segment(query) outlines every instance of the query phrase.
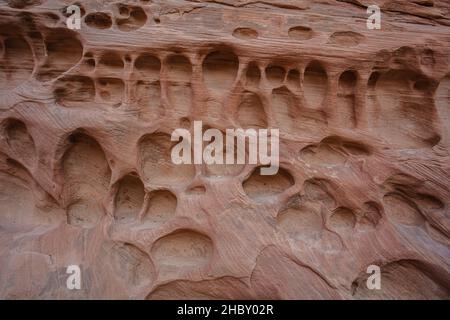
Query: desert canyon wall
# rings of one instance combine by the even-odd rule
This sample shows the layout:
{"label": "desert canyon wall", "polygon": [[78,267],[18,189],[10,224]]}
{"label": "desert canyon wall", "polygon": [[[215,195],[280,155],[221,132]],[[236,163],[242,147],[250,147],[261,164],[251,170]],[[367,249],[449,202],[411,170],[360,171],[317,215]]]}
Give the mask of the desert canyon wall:
{"label": "desert canyon wall", "polygon": [[[121,1],[9,0],[0,2],[0,299],[450,299],[450,3],[446,0],[233,0],[173,0]],[[259,164],[174,164],[170,157],[172,132],[179,127],[192,131],[195,121],[202,121],[204,129],[251,128],[278,128],[280,132],[280,168],[276,176],[260,175]],[[367,6],[374,4],[382,8],[381,30],[367,29]],[[67,6],[74,4],[81,9],[81,30],[67,28]],[[369,265],[381,267],[381,290],[369,290],[366,285]],[[66,284],[70,264],[81,269],[81,290],[68,290]]]}

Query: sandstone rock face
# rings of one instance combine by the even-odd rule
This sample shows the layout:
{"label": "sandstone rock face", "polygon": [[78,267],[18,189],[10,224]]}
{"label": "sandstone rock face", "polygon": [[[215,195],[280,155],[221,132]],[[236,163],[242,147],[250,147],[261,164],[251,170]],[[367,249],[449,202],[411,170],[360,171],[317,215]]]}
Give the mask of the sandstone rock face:
{"label": "sandstone rock face", "polygon": [[[446,0],[313,0],[218,0],[76,1],[81,10],[81,31],[66,27],[66,8],[75,2],[59,0],[0,0],[0,297],[8,299],[259,299],[449,299],[450,293],[450,3]],[[202,121],[204,128],[280,128],[280,170],[273,176],[261,175],[257,165],[175,165],[170,157],[172,131],[180,127],[193,131],[194,121]],[[381,30],[368,30],[366,6],[374,4],[382,8]],[[81,290],[69,290],[66,285],[69,265],[81,267]],[[370,264],[381,268],[381,290],[369,290],[366,285]]]}

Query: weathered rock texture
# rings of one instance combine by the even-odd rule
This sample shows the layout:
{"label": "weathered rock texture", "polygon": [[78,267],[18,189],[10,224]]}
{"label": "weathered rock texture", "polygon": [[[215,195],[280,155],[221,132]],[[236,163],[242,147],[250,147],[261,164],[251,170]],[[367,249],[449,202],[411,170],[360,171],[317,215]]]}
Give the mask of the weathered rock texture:
{"label": "weathered rock texture", "polygon": [[[96,298],[167,299],[174,298],[239,299],[268,298],[283,299],[450,298],[450,66],[450,3],[446,0],[383,1],[219,0],[78,1],[83,15],[81,31],[67,29],[65,9],[72,1],[0,0],[0,160],[0,298]],[[281,168],[277,176],[261,176],[255,165],[173,165],[170,159],[170,135],[175,128],[192,128],[194,119],[211,128],[281,128]],[[366,5],[377,4],[382,8],[382,30],[366,29]],[[66,267],[79,264],[82,272],[82,290],[66,289]],[[381,291],[366,289],[367,265],[380,265],[382,273]]]}

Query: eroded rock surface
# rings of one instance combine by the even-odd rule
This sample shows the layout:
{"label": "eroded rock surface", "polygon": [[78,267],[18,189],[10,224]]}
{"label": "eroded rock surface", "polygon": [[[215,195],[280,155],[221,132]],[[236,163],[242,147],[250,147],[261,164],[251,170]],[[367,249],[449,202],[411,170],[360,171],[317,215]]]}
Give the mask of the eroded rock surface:
{"label": "eroded rock surface", "polygon": [[[447,0],[407,1],[397,0],[233,1],[223,0],[115,1],[0,0],[0,295],[3,299],[87,299],[91,298],[158,299],[378,299],[449,299],[450,295],[450,6]],[[280,169],[275,176],[261,176],[258,165],[174,165],[170,158],[172,130],[180,127],[192,131],[194,121],[202,120],[205,128],[280,128]],[[382,10],[382,30],[366,29],[367,5],[378,4]],[[66,28],[66,6],[76,3],[82,11],[81,31]],[[367,290],[367,266],[377,264],[382,270],[381,290]],[[68,265],[80,265],[82,280],[81,290],[66,289]]]}

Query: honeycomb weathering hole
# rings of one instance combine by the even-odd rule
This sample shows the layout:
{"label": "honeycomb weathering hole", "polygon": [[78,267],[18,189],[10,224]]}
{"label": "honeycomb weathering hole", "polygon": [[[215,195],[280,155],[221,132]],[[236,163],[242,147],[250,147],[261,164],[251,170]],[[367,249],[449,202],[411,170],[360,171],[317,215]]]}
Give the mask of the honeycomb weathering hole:
{"label": "honeycomb weathering hole", "polygon": [[289,37],[295,40],[307,40],[311,39],[314,35],[314,33],[311,28],[303,26],[297,26],[289,29],[288,33]]}
{"label": "honeycomb weathering hole", "polygon": [[15,119],[9,119],[5,125],[5,130],[7,141],[12,150],[18,155],[22,157],[26,161],[31,161],[35,160],[36,154],[36,150],[33,138],[32,138],[27,129],[26,125],[22,121]]}
{"label": "honeycomb weathering hole", "polygon": [[84,21],[89,27],[99,29],[109,29],[112,25],[112,19],[110,15],[104,12],[96,12],[94,13],[90,13],[86,16]]}
{"label": "honeycomb weathering hole", "polygon": [[241,102],[238,108],[238,112],[237,117],[240,124],[242,128],[257,128],[264,129],[268,127],[267,117],[263,107],[261,99],[256,94],[249,92],[245,92],[242,97]]}
{"label": "honeycomb weathering hole", "polygon": [[206,56],[203,62],[203,77],[206,85],[209,90],[220,95],[225,94],[231,87],[236,79],[237,74],[239,67],[239,61],[237,56],[230,51],[215,51]]}
{"label": "honeycomb weathering hole", "polygon": [[171,192],[167,190],[156,190],[149,193],[148,207],[143,217],[143,221],[147,222],[159,224],[167,221],[174,216],[176,211],[177,205],[177,199],[175,195]]}
{"label": "honeycomb weathering hole", "polygon": [[207,265],[210,261],[212,257],[214,248],[212,240],[208,236],[192,230],[180,230],[174,232],[159,239],[155,242],[151,250],[152,256],[162,274],[177,274],[188,271],[197,270]]}
{"label": "honeycomb weathering hole", "polygon": [[134,63],[134,66],[136,70],[142,71],[144,76],[152,80],[158,80],[160,75],[161,63],[159,59],[153,55],[149,54],[140,54]]}
{"label": "honeycomb weathering hole", "polygon": [[334,230],[347,232],[351,232],[355,226],[356,222],[356,217],[354,213],[351,209],[342,207],[340,207],[335,210],[334,211],[331,216],[328,223]]}
{"label": "honeycomb weathering hole", "polygon": [[102,54],[99,60],[99,68],[105,68],[103,69],[108,70],[115,69],[120,70],[124,68],[124,63],[122,58],[118,53],[111,51],[107,51]]}
{"label": "honeycomb weathering hole", "polygon": [[188,115],[191,109],[192,101],[192,89],[191,85],[192,69],[192,65],[187,57],[180,55],[172,55],[164,62],[169,83],[167,90],[168,97],[174,110],[178,116],[184,116]]}
{"label": "honeycomb weathering hole", "polygon": [[291,90],[284,86],[273,89],[271,97],[272,112],[278,128],[280,129],[280,133],[285,133],[297,136],[301,134],[308,135],[315,135],[322,125],[320,119],[309,116],[302,112],[300,108],[300,101]]}
{"label": "honeycomb weathering hole", "polygon": [[172,162],[171,151],[176,142],[172,142],[169,135],[162,133],[154,133],[145,136],[140,140],[139,147],[139,160],[143,176],[148,183],[159,185],[171,185],[175,186],[181,184],[186,184],[190,182],[195,175],[195,167],[191,164],[184,164],[176,165]]}
{"label": "honeycomb weathering hole", "polygon": [[69,146],[63,157],[62,166],[64,181],[63,198],[67,205],[68,223],[77,226],[89,228],[95,226],[104,214],[102,202],[108,191],[111,174],[110,168],[103,151],[99,144],[91,137],[83,133],[74,133],[68,138]]}
{"label": "honeycomb weathering hole", "polygon": [[240,39],[247,40],[253,39],[257,39],[259,35],[257,31],[251,28],[241,27],[243,28],[238,28],[233,31],[233,36]]}
{"label": "honeycomb weathering hole", "polygon": [[265,71],[266,77],[268,81],[271,86],[276,87],[280,86],[283,82],[286,76],[286,70],[282,67],[275,65],[269,65],[266,69]]}
{"label": "honeycomb weathering hole", "polygon": [[44,38],[46,53],[46,59],[44,65],[40,67],[37,76],[38,80],[43,81],[47,81],[57,77],[74,66],[81,60],[83,52],[83,45],[77,37],[77,34],[70,30],[66,29],[54,29],[47,33]]}
{"label": "honeycomb weathering hole", "polygon": [[87,107],[86,103],[91,103],[95,100],[96,88],[93,79],[87,76],[82,76],[73,75],[69,76],[65,76],[55,81],[53,89],[53,95],[56,102],[61,105],[67,107]]}
{"label": "honeycomb weathering hole", "polygon": [[118,190],[115,199],[115,219],[120,222],[126,222],[135,221],[138,219],[140,211],[143,205],[145,192],[144,191],[144,186],[140,179],[135,175],[127,175],[119,181]]}
{"label": "honeycomb weathering hole", "polygon": [[116,78],[98,78],[97,81],[96,88],[100,97],[103,102],[110,104],[114,106],[119,106],[123,100],[123,96],[125,88],[125,85],[122,79]]}
{"label": "honeycomb weathering hole", "polygon": [[184,56],[180,55],[174,55],[169,57],[166,61],[167,69],[168,76],[170,81],[190,82],[191,78],[192,71],[192,67],[189,59]]}
{"label": "honeycomb weathering hole", "polygon": [[25,39],[15,36],[13,37],[9,37],[3,40],[3,58],[0,63],[0,83],[3,89],[12,88],[17,86],[29,79],[34,68],[34,60],[31,48]]}
{"label": "honeycomb weathering hole", "polygon": [[327,91],[327,74],[325,70],[319,62],[311,62],[305,70],[304,75],[304,79],[303,88],[305,99],[308,104],[310,108],[321,108],[323,102]]}
{"label": "honeycomb weathering hole", "polygon": [[163,112],[161,104],[161,83],[158,81],[151,81],[139,80],[136,85],[135,92],[135,103],[141,111],[149,114],[153,120],[162,115]]}
{"label": "honeycomb weathering hole", "polygon": [[338,116],[341,125],[348,128],[352,128],[356,126],[356,112],[355,108],[356,94],[356,89],[357,75],[355,71],[348,70],[341,74],[339,78],[339,85],[337,101]]}
{"label": "honeycomb weathering hole", "polygon": [[343,31],[339,32],[336,32],[331,35],[329,39],[329,43],[332,44],[345,47],[351,47],[356,46],[365,40],[365,36],[361,34],[355,32],[349,31]]}
{"label": "honeycomb weathering hole", "polygon": [[120,31],[127,32],[133,31],[138,29],[142,27],[147,21],[147,16],[145,12],[141,7],[137,6],[130,6],[123,4],[118,4],[119,15],[115,21]]}
{"label": "honeycomb weathering hole", "polygon": [[286,170],[281,167],[276,175],[260,175],[260,167],[255,169],[247,180],[243,183],[243,187],[246,194],[251,198],[255,200],[264,200],[264,198],[277,195],[283,192],[288,189],[296,183],[293,176]]}
{"label": "honeycomb weathering hole", "polygon": [[261,79],[261,72],[257,65],[256,65],[253,63],[252,63],[247,67],[246,74],[246,85],[252,87],[258,87]]}

